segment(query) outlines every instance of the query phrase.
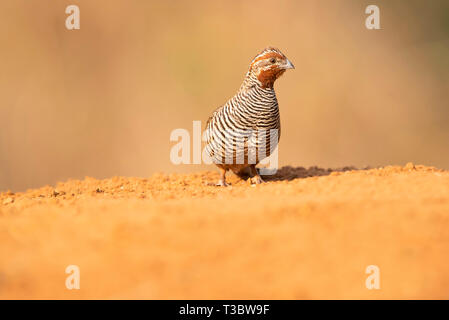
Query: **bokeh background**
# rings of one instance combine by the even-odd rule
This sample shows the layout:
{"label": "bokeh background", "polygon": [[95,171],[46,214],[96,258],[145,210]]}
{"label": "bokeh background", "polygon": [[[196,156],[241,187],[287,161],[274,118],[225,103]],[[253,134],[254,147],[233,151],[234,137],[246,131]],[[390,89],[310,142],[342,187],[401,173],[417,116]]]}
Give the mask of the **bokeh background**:
{"label": "bokeh background", "polygon": [[[19,191],[72,178],[124,176],[148,176],[156,172],[190,172],[209,168],[202,165],[172,165],[169,158],[170,149],[175,143],[169,141],[170,132],[178,127],[192,130],[192,120],[206,120],[212,111],[233,95],[239,87],[251,60],[260,50],[269,45],[279,47],[295,65],[296,69],[285,74],[276,84],[283,130],[279,153],[281,165],[334,167],[418,163],[449,169],[449,2],[444,0],[332,1],[197,1],[1,0],[0,8],[0,190]],[[65,28],[65,8],[72,4],[79,5],[81,13],[81,30],[70,31]],[[381,30],[366,30],[365,25],[365,7],[376,3],[380,8]]]}

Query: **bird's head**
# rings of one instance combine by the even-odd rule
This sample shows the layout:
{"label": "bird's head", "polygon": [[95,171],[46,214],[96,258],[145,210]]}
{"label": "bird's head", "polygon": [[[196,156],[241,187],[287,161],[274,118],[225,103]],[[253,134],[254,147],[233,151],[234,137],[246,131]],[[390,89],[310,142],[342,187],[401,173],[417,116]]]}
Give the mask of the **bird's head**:
{"label": "bird's head", "polygon": [[262,88],[269,88],[273,87],[274,82],[288,69],[294,69],[294,66],[280,50],[272,47],[268,47],[256,56],[252,61],[249,68],[248,75],[256,79]]}

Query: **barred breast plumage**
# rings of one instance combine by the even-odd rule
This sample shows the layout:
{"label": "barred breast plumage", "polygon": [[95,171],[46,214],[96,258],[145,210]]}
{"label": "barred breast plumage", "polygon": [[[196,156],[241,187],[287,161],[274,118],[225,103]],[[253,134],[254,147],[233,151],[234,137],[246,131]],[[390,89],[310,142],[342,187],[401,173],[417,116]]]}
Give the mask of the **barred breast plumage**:
{"label": "barred breast plumage", "polygon": [[238,92],[222,106],[215,110],[206,123],[206,146],[205,150],[212,160],[221,170],[221,177],[217,185],[226,186],[225,173],[229,169],[242,178],[249,177],[252,183],[259,183],[263,182],[255,167],[262,159],[270,155],[277,145],[280,135],[280,117],[278,103],[273,86],[274,82],[288,69],[294,68],[291,62],[276,48],[268,47],[255,57]]}

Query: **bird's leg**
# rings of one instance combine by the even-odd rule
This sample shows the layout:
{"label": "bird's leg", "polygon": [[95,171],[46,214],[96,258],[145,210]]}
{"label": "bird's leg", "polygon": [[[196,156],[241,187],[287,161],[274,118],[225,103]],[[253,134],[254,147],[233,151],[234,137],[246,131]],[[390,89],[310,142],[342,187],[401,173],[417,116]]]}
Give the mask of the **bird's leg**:
{"label": "bird's leg", "polygon": [[252,184],[259,184],[264,183],[263,179],[260,176],[257,170],[255,165],[254,164],[250,166],[250,172],[251,176],[250,180]]}
{"label": "bird's leg", "polygon": [[225,177],[226,173],[226,169],[222,168],[220,168],[220,178],[217,184],[215,185],[220,186],[228,186],[228,183],[227,185]]}

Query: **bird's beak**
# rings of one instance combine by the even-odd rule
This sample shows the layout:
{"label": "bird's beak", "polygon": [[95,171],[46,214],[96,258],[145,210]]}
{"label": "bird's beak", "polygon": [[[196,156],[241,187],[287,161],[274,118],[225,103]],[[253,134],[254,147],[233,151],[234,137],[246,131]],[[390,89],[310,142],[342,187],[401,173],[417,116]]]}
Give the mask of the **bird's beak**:
{"label": "bird's beak", "polygon": [[284,69],[295,69],[294,65],[287,59],[286,58],[286,63],[283,65]]}

